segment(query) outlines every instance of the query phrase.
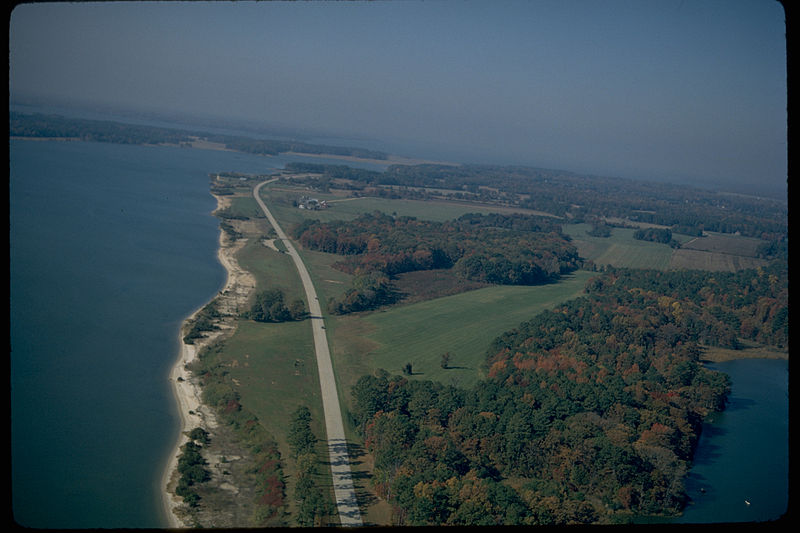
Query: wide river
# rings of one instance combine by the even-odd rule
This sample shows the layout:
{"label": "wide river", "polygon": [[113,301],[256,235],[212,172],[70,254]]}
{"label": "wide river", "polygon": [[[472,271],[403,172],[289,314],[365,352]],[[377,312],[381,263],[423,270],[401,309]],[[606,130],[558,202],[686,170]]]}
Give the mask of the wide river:
{"label": "wide river", "polygon": [[[39,528],[145,528],[167,526],[160,502],[160,480],[168,455],[178,436],[179,420],[167,375],[178,354],[178,338],[181,321],[215,295],[225,282],[225,271],[217,259],[219,231],[217,219],[210,214],[217,205],[209,189],[209,173],[220,171],[267,173],[284,166],[289,158],[259,156],[220,151],[75,142],[12,140],[10,144],[10,223],[12,506],[15,520],[21,525]],[[292,160],[320,161],[293,156]]]}
{"label": "wide river", "polygon": [[[267,173],[284,165],[290,158],[269,158],[229,152],[92,143],[11,140],[10,145],[10,221],[12,508],[16,523],[35,528],[151,528],[167,526],[160,503],[161,475],[178,433],[179,421],[167,376],[178,352],[178,331],[182,320],[220,290],[226,274],[217,260],[218,222],[211,214],[216,204],[209,192],[209,173],[220,171]],[[717,365],[733,376],[734,388],[729,409],[706,427],[687,487],[694,501],[683,518],[688,521],[765,520],[775,518],[786,509],[788,449],[787,362],[748,360]]]}

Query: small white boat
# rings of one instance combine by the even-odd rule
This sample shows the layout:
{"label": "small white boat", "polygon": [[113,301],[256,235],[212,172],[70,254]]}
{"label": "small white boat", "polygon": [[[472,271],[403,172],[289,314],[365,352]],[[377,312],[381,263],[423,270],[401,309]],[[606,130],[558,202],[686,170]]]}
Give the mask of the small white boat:
{"label": "small white boat", "polygon": [[747,500],[744,500],[745,504],[749,506],[750,505],[752,504]]}

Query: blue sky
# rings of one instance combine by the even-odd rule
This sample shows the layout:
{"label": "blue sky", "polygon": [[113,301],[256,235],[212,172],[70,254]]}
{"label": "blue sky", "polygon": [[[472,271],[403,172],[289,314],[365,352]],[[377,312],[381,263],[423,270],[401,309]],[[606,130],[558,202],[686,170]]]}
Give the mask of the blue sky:
{"label": "blue sky", "polygon": [[17,6],[10,19],[10,94],[14,98],[36,96],[250,121],[382,143],[403,155],[451,158],[466,162],[512,163],[636,178],[754,185],[774,192],[787,183],[785,12],[775,0],[655,0],[399,1],[375,2],[138,2],[30,4]]}

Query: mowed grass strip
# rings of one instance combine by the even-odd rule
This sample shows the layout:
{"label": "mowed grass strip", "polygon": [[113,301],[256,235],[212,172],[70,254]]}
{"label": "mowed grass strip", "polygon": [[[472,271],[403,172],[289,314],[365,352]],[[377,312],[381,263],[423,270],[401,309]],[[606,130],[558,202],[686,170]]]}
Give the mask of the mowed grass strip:
{"label": "mowed grass strip", "polygon": [[[305,303],[306,297],[297,270],[291,258],[288,254],[275,251],[264,244],[261,239],[252,236],[248,242],[237,254],[237,259],[241,267],[251,273],[256,281],[256,292],[278,288],[284,291],[285,299],[287,304],[296,299],[302,299]],[[309,305],[306,301],[306,310]]]}
{"label": "mowed grass strip", "polygon": [[[374,369],[382,368],[393,374],[401,374],[405,363],[411,363],[413,370],[412,378],[435,380],[447,384],[469,387],[483,377],[482,367],[490,343],[499,335],[513,328],[544,310],[582,294],[585,283],[594,273],[586,271],[576,271],[555,284],[529,287],[517,286],[494,286],[404,306],[400,306],[359,317],[363,324],[353,324],[354,317],[345,317],[345,321],[335,324],[335,342],[351,347],[363,346],[368,351],[359,357],[351,352],[337,367],[344,382],[353,382],[357,377],[343,373],[363,372],[368,367]],[[447,369],[441,368],[441,357],[446,352],[453,354]],[[361,340],[350,338],[348,329],[359,332],[365,337]]]}
{"label": "mowed grass strip", "polygon": [[225,344],[226,354],[230,361],[229,375],[238,386],[242,402],[257,415],[263,425],[286,447],[285,439],[292,413],[303,403],[308,406],[317,425],[313,430],[321,439],[324,435],[323,414],[311,326],[309,321],[274,324],[242,320],[233,336]]}

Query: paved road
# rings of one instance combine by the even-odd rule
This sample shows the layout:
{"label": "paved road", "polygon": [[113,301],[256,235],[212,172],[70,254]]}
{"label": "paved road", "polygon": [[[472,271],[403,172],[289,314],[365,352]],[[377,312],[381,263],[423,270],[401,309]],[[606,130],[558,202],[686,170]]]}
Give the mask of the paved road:
{"label": "paved road", "polygon": [[306,293],[311,318],[322,397],[329,452],[336,502],[342,526],[361,526],[362,522],[353,484],[339,401],[322,312],[312,281],[303,261],[292,244],[260,197],[259,192],[262,186],[275,180],[261,182],[254,190],[254,197],[274,228],[292,258],[299,273]]}

